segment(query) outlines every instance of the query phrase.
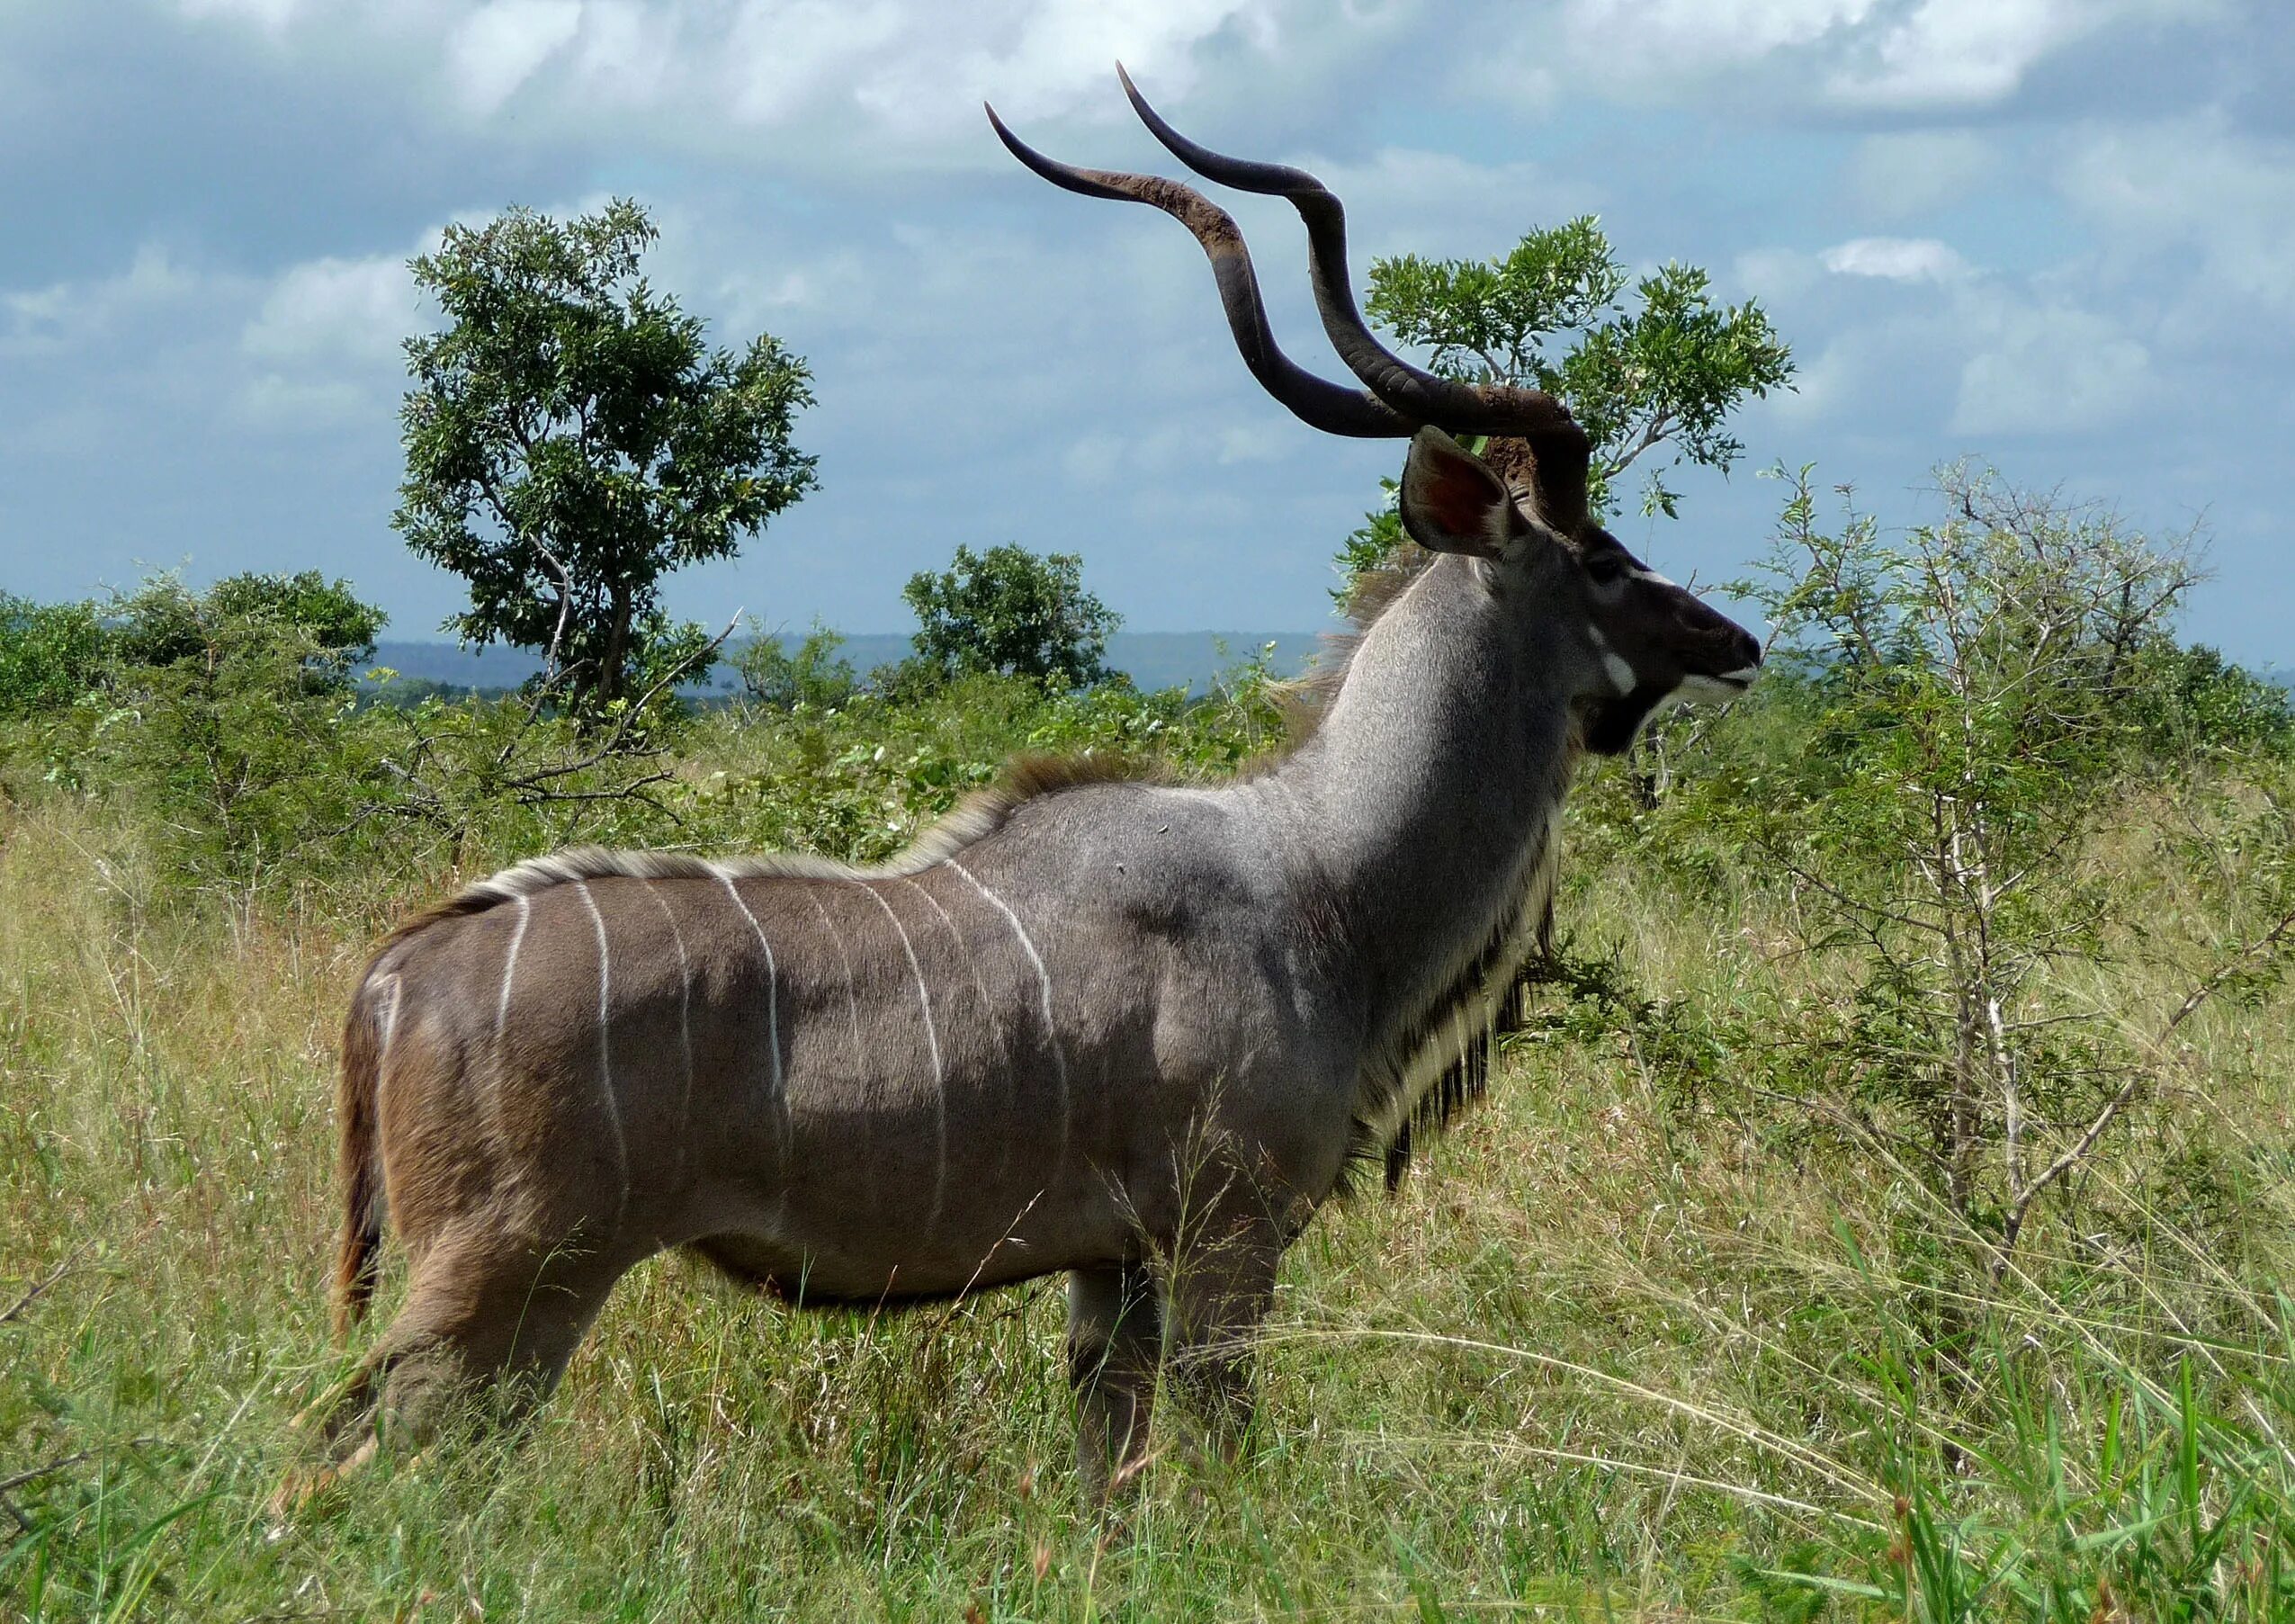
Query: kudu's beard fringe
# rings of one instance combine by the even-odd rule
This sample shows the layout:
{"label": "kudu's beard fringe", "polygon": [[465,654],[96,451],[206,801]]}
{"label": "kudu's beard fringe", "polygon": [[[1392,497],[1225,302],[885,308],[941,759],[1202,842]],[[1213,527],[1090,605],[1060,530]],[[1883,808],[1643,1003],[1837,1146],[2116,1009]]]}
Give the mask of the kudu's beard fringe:
{"label": "kudu's beard fringe", "polygon": [[1553,902],[1559,833],[1557,818],[1550,821],[1525,866],[1529,875],[1511,905],[1502,911],[1483,945],[1416,1018],[1406,1024],[1390,1052],[1401,1058],[1382,1076],[1368,1077],[1349,1131],[1349,1167],[1380,1165],[1389,1192],[1399,1187],[1417,1146],[1438,1135],[1485,1094],[1498,1038],[1526,1025],[1533,989],[1548,979],[1544,970],[1551,951]]}
{"label": "kudu's beard fringe", "polygon": [[[1409,1168],[1415,1145],[1436,1136],[1485,1094],[1499,1038],[1526,1027],[1534,989],[1548,982],[1543,962],[1550,950],[1551,906],[1541,922],[1534,956],[1517,969],[1488,1020],[1470,1035],[1463,1049],[1412,1109],[1383,1153],[1385,1187],[1390,1193],[1398,1188]],[[1367,1146],[1353,1153],[1358,1160],[1368,1160]]]}

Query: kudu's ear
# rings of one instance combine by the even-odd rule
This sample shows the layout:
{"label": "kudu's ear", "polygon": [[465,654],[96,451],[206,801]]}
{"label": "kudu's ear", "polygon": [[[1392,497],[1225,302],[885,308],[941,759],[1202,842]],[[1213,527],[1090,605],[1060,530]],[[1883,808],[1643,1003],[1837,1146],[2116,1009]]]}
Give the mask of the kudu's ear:
{"label": "kudu's ear", "polygon": [[1588,518],[1589,449],[1583,434],[1575,431],[1535,436],[1502,436],[1490,439],[1482,453],[1483,460],[1503,481],[1532,494],[1537,517],[1556,533],[1566,537],[1577,535]]}
{"label": "kudu's ear", "polygon": [[1422,546],[1433,551],[1496,558],[1509,541],[1529,531],[1529,524],[1517,508],[1510,489],[1487,465],[1439,428],[1427,427],[1418,430],[1412,441],[1401,489],[1400,515],[1406,532]]}

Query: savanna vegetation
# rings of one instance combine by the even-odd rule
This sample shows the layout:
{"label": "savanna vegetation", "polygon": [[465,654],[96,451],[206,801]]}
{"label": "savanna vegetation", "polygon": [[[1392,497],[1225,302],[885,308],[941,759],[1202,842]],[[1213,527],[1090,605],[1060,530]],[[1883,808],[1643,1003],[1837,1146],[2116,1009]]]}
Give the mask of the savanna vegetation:
{"label": "savanna vegetation", "polygon": [[[1972,470],[1945,470],[1930,509],[1882,521],[1788,474],[1769,560],[1742,588],[1776,628],[1770,672],[1732,709],[1679,713],[1633,758],[1585,770],[1570,813],[1558,934],[1479,1110],[1421,1154],[1400,1189],[1335,1205],[1290,1254],[1261,1359],[1261,1419],[1237,1461],[1198,1458],[1177,1415],[1117,1526],[1076,1503],[1059,1293],[1052,1282],[904,1314],[794,1314],[667,1255],[626,1279],[551,1404],[517,1440],[478,1437],[375,1467],[348,1494],[280,1522],[266,1502],[302,1445],[289,1419],[358,1354],[327,1348],[334,1042],[347,991],[375,935],[414,903],[522,856],[571,841],[883,857],[1022,750],[1088,751],[1213,783],[1282,744],[1281,685],[1248,659],[1199,696],[1098,679],[1099,618],[1072,569],[974,552],[910,593],[946,636],[906,673],[856,674],[830,635],[751,647],[734,704],[693,709],[645,642],[641,592],[573,653],[579,594],[541,571],[557,667],[522,695],[374,704],[352,685],[381,623],[343,582],[257,575],[60,606],[0,599],[0,1602],[25,1619],[1480,1616],[2093,1620],[2295,1617],[2295,721],[2286,692],[2179,638],[2193,549]],[[1741,310],[1739,361],[1780,381]]]}

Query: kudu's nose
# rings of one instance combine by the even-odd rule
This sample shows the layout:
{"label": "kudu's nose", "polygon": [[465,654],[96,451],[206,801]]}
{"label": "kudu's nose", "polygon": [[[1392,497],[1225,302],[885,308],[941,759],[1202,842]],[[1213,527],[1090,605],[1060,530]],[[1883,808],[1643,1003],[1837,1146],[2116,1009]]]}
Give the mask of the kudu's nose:
{"label": "kudu's nose", "polygon": [[1713,661],[1708,675],[1747,684],[1762,660],[1762,644],[1745,628],[1686,591],[1681,594],[1678,615],[1700,658]]}

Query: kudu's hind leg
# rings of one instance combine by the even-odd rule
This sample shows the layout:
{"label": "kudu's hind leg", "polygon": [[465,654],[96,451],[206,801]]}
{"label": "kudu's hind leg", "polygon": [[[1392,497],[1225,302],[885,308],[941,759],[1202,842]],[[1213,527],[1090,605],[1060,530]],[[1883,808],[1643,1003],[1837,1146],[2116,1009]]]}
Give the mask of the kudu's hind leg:
{"label": "kudu's hind leg", "polygon": [[1143,1264],[1127,1263],[1072,1271],[1070,1279],[1070,1318],[1067,1354],[1078,1414],[1077,1456],[1082,1497],[1089,1505],[1105,1504],[1111,1490],[1128,1487],[1144,1460],[1162,1336],[1153,1281]]}
{"label": "kudu's hind leg", "polygon": [[417,1449],[465,1413],[480,1421],[513,1421],[550,1394],[618,1277],[632,1260],[584,1253],[570,1246],[542,1254],[490,1236],[428,1248],[412,1270],[406,1302],[375,1346],[360,1377],[363,1416],[341,1409],[327,1432],[341,1470],[354,1469],[374,1453],[379,1442]]}

